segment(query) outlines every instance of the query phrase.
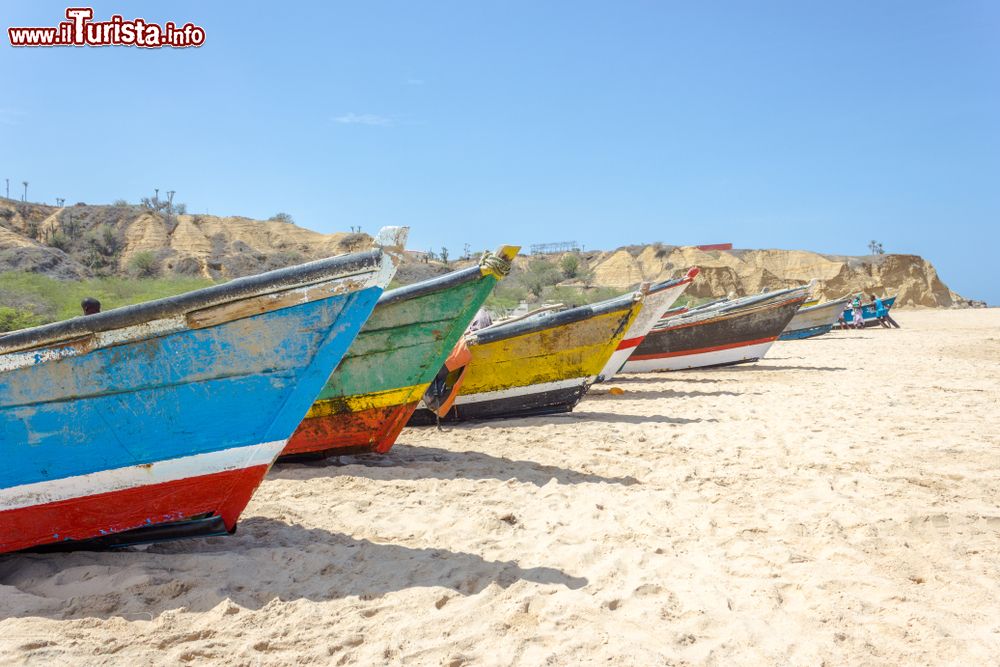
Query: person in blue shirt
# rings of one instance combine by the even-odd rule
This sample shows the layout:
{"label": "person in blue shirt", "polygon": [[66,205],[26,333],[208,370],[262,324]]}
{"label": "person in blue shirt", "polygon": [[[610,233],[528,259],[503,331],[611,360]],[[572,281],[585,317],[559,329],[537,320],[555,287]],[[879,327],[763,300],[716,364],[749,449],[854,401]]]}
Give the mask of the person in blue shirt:
{"label": "person in blue shirt", "polygon": [[876,298],[874,295],[870,295],[870,297],[875,313],[877,319],[881,326],[885,328],[900,328],[900,326],[889,314],[889,312],[880,298]]}

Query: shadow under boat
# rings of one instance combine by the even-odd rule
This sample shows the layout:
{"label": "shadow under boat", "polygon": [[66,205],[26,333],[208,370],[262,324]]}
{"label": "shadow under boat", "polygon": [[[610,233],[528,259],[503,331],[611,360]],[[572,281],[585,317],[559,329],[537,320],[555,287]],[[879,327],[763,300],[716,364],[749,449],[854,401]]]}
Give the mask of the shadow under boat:
{"label": "shadow under boat", "polygon": [[[432,447],[397,443],[390,452],[383,454],[362,454],[331,457],[307,466],[276,465],[268,478],[301,480],[342,474],[339,468],[349,465],[362,467],[359,471],[352,470],[352,474],[364,475],[380,479],[469,479],[473,480],[492,479],[503,481],[513,479],[541,487],[554,479],[561,484],[603,483],[626,485],[638,484],[638,480],[631,476],[618,477],[593,474],[536,462],[495,456],[478,451],[454,451]],[[497,422],[491,422],[491,427],[500,427]],[[502,427],[507,427],[510,422],[505,422]]]}
{"label": "shadow under boat", "polygon": [[754,372],[795,371],[835,372],[849,370],[845,367],[819,366],[797,365],[754,365],[752,366],[743,366],[733,367],[729,369],[730,371],[743,372]]}
{"label": "shadow under boat", "polygon": [[763,392],[755,391],[751,392],[726,390],[706,391],[691,390],[687,391],[681,391],[667,388],[643,390],[630,389],[618,394],[613,394],[608,391],[596,391],[592,388],[581,405],[586,405],[588,401],[618,401],[683,398],[734,396],[761,395]]}
{"label": "shadow under boat", "polygon": [[[205,612],[228,600],[244,608],[258,610],[275,600],[328,601],[356,596],[368,601],[393,592],[422,587],[443,587],[462,595],[477,594],[493,583],[505,588],[519,581],[577,589],[587,586],[588,580],[549,566],[522,567],[517,561],[492,561],[475,554],[436,548],[421,548],[381,543],[265,517],[244,518],[235,536],[224,539],[192,540],[156,545],[148,549],[64,554],[13,553],[0,556],[0,584],[25,594],[0,596],[0,617],[41,617],[60,620],[90,617],[151,620],[166,611],[183,607],[192,612]],[[89,574],[85,593],[75,578],[65,578],[65,572],[75,568]],[[138,576],[122,579],[130,571]]]}

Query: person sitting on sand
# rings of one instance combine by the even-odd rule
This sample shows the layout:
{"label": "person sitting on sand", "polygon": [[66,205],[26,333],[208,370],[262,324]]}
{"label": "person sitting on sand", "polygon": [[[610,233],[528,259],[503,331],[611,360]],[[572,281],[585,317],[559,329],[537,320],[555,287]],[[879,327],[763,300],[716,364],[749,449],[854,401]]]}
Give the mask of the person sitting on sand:
{"label": "person sitting on sand", "polygon": [[877,298],[873,295],[870,296],[876,317],[881,326],[885,328],[902,328],[898,324],[889,314],[889,312],[880,298]]}
{"label": "person sitting on sand", "polygon": [[85,316],[96,314],[101,312],[101,303],[96,298],[90,297],[86,297],[81,302],[81,307]]}

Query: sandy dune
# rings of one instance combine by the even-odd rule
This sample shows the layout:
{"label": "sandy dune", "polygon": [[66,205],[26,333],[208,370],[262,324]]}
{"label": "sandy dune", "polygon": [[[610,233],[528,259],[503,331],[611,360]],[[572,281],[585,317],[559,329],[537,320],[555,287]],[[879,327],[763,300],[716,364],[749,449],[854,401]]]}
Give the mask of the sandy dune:
{"label": "sandy dune", "polygon": [[407,429],[390,456],[333,458],[330,465],[276,467],[251,504],[237,535],[112,553],[0,556],[0,663],[143,663],[504,665],[577,664],[995,664],[1000,650],[1000,310],[899,312],[900,331],[837,332],[819,339],[779,343],[760,366],[659,376],[626,376],[611,384],[627,391],[615,397],[599,386],[572,415],[435,429]]}

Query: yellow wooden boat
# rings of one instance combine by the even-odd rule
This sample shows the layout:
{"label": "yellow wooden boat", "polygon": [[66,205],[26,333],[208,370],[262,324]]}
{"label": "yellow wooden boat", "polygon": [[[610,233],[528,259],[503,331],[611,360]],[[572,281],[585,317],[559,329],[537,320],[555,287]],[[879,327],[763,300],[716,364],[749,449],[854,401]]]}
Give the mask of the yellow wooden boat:
{"label": "yellow wooden boat", "polygon": [[[644,294],[637,292],[604,302],[557,312],[546,312],[514,321],[499,323],[467,335],[466,340],[471,357],[453,405],[441,421],[449,421],[517,417],[570,411],[580,400],[614,352],[642,306]],[[426,425],[436,422],[436,415],[422,404],[410,420],[410,425]]]}

